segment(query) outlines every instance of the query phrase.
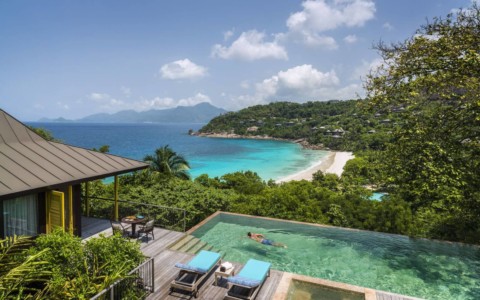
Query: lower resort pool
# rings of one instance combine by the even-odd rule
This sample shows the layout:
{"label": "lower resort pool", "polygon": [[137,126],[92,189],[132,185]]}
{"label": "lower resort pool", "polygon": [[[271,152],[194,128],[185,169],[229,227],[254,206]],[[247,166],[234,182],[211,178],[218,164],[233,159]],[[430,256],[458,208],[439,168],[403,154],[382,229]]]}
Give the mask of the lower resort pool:
{"label": "lower resort pool", "polygon": [[361,293],[357,293],[333,288],[329,287],[301,281],[296,280],[292,280],[287,296],[287,300],[307,299],[324,300],[365,300],[365,295]]}
{"label": "lower resort pool", "polygon": [[[217,250],[225,254],[224,259],[245,264],[249,257],[270,262],[273,269],[375,289],[429,299],[480,299],[480,247],[462,244],[410,238],[404,236],[305,224],[220,213],[190,234],[213,246]],[[247,232],[262,233],[269,239],[286,244],[288,248],[273,247],[255,242],[247,237]]]}

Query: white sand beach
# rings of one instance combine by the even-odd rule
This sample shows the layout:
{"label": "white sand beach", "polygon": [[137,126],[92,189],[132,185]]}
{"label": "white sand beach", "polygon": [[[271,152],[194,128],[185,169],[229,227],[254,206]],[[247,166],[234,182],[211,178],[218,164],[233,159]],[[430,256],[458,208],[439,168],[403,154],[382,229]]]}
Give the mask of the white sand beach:
{"label": "white sand beach", "polygon": [[294,180],[306,180],[311,181],[313,178],[313,174],[320,170],[325,173],[333,173],[341,176],[344,167],[347,161],[355,157],[352,152],[330,152],[329,154],[308,168],[297,173],[281,178],[276,181],[277,183],[286,182]]}

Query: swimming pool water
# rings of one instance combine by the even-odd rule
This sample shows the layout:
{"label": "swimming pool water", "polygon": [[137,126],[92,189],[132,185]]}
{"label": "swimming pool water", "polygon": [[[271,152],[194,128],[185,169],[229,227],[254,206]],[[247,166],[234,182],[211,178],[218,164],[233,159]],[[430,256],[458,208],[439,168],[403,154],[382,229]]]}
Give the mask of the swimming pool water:
{"label": "swimming pool water", "polygon": [[376,201],[382,201],[382,198],[387,194],[379,192],[374,192],[370,198],[368,199]]}
{"label": "swimming pool water", "polygon": [[326,300],[365,300],[365,295],[359,293],[343,290],[333,288],[308,282],[305,282],[296,280],[292,280],[287,296],[287,300],[305,299]]}
{"label": "swimming pool water", "polygon": [[[480,299],[480,247],[421,239],[414,239],[403,236],[331,227],[325,227],[226,214],[219,214],[191,234],[206,242],[225,254],[224,259],[244,263],[250,258],[271,262],[274,269],[376,289],[428,299]],[[259,244],[247,237],[247,232],[263,233],[267,238],[289,245],[287,249]]]}

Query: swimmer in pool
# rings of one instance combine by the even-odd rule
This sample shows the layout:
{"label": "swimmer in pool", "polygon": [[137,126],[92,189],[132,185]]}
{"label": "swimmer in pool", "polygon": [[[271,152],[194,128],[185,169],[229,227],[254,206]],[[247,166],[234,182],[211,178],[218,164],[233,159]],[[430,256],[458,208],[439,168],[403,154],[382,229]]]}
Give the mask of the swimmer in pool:
{"label": "swimmer in pool", "polygon": [[263,234],[259,234],[248,232],[247,234],[249,238],[260,243],[265,245],[269,245],[278,247],[282,247],[286,248],[288,247],[284,244],[275,242],[272,240],[266,239]]}

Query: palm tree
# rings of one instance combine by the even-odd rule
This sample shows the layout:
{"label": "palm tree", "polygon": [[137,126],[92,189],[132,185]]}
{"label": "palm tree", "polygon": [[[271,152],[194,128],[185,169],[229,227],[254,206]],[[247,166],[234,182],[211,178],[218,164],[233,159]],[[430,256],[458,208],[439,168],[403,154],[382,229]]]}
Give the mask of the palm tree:
{"label": "palm tree", "polygon": [[144,161],[150,164],[150,169],[161,173],[177,177],[183,179],[190,179],[190,174],[187,172],[190,168],[189,164],[183,156],[179,155],[174,151],[167,145],[160,148],[156,149],[154,155],[149,155],[145,156]]}

